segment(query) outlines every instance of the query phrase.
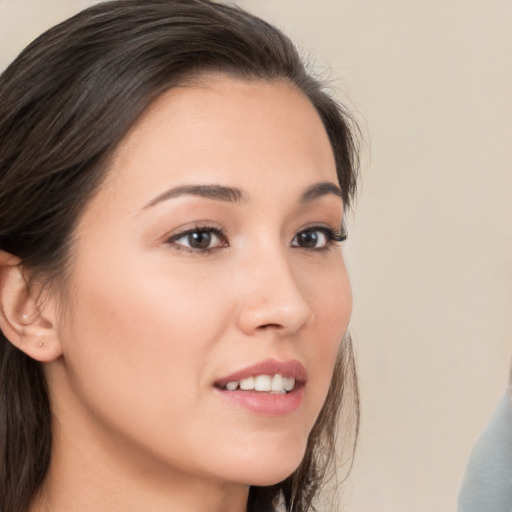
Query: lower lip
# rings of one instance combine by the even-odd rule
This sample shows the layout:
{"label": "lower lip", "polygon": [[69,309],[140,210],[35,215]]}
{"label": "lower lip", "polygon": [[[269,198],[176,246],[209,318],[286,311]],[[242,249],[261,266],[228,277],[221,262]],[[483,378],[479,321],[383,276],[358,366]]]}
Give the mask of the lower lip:
{"label": "lower lip", "polygon": [[304,387],[301,386],[288,393],[284,394],[275,394],[264,392],[235,390],[231,391],[217,389],[220,395],[226,400],[235,405],[240,406],[258,414],[270,416],[284,416],[292,413],[298,409],[302,403],[304,395]]}

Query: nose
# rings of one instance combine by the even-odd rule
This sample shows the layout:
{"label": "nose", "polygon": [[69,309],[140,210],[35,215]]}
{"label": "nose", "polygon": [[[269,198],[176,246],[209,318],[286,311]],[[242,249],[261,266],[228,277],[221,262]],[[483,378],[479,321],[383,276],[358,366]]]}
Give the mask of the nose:
{"label": "nose", "polygon": [[250,261],[245,262],[245,271],[241,273],[240,288],[244,291],[238,316],[239,327],[245,334],[252,335],[270,330],[280,335],[293,335],[313,323],[314,319],[314,313],[309,303],[305,287],[301,285],[300,275],[297,270],[293,270],[283,255],[268,255],[258,258],[253,256]]}

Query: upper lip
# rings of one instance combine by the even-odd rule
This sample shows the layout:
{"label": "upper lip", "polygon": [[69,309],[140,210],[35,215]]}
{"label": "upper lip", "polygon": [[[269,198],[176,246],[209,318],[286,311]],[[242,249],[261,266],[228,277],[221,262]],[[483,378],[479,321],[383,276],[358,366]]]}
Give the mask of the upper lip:
{"label": "upper lip", "polygon": [[221,378],[216,381],[214,385],[221,387],[225,386],[229,382],[240,381],[240,380],[259,375],[274,375],[278,374],[287,377],[292,377],[299,383],[304,384],[307,379],[306,368],[297,360],[280,361],[273,359],[268,359],[237,371],[227,376]]}

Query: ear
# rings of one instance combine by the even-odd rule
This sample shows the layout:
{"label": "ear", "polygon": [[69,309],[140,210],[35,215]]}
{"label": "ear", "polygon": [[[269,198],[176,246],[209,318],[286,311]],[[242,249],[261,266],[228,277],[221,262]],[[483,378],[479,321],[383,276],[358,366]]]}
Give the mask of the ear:
{"label": "ear", "polygon": [[56,317],[49,301],[41,303],[38,296],[31,294],[25,275],[25,270],[19,258],[4,251],[0,250],[0,329],[10,342],[33,359],[43,362],[49,362],[58,358],[62,354],[61,346],[56,327]]}

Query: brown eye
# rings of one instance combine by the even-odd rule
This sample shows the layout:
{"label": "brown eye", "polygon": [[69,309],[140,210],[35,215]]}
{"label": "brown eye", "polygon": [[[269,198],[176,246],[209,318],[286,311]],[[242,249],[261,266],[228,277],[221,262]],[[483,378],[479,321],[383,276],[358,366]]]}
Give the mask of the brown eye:
{"label": "brown eye", "polygon": [[296,234],[291,243],[291,247],[296,247],[316,250],[327,249],[332,243],[344,240],[346,236],[339,236],[330,228],[321,226],[323,227],[314,227],[302,230]]}
{"label": "brown eye", "polygon": [[316,248],[323,235],[325,239],[325,235],[317,231],[311,230],[307,230],[309,231],[304,231],[296,235],[297,246],[307,248]]}
{"label": "brown eye", "polygon": [[218,229],[212,228],[195,228],[173,236],[169,241],[169,243],[179,249],[202,252],[200,251],[206,252],[218,248],[225,247],[228,245],[225,237]]}
{"label": "brown eye", "polygon": [[211,233],[206,231],[196,231],[187,235],[187,240],[188,244],[191,248],[198,249],[205,249],[209,247],[211,243],[212,237]]}

